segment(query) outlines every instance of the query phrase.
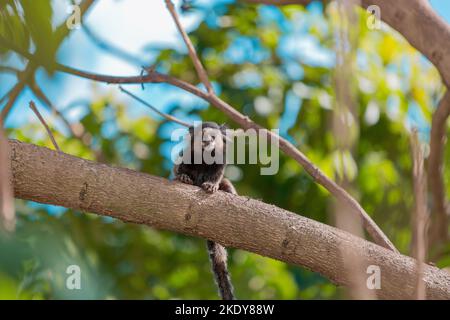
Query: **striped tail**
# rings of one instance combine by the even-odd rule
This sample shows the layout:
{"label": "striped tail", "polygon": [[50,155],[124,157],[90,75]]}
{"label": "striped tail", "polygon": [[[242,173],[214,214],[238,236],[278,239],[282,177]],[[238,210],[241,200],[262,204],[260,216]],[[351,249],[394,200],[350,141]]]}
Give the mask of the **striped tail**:
{"label": "striped tail", "polygon": [[219,244],[209,240],[207,240],[208,251],[214,275],[219,291],[220,295],[223,300],[234,300],[233,289],[227,267],[227,252],[225,248]]}

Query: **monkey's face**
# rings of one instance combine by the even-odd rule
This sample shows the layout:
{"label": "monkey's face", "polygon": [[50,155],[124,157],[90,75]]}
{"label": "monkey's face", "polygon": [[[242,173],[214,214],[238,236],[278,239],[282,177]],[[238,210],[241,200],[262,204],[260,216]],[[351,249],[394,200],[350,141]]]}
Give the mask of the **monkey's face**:
{"label": "monkey's face", "polygon": [[189,146],[190,151],[188,152],[191,154],[200,155],[200,158],[207,162],[207,159],[211,159],[211,156],[218,161],[220,161],[223,163],[225,157],[226,131],[226,126],[220,126],[215,123],[211,122],[205,122],[198,126],[189,128],[189,133],[186,138],[190,141]]}
{"label": "monkey's face", "polygon": [[218,150],[223,150],[223,143],[224,145],[222,133],[220,130],[212,128],[204,128],[202,134],[202,149],[207,151],[210,152],[213,150],[220,151]]}
{"label": "monkey's face", "polygon": [[192,143],[194,148],[194,152],[203,152],[204,151],[211,152],[214,150],[217,152],[223,150],[224,146],[223,133],[218,129],[209,127],[201,128],[196,128],[192,137],[191,135]]}

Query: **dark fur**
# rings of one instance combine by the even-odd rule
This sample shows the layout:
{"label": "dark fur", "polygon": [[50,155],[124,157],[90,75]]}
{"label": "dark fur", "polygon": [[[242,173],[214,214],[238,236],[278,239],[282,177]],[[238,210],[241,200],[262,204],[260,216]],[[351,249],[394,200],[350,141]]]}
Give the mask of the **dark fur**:
{"label": "dark fur", "polygon": [[[222,177],[226,166],[225,160],[223,164],[207,164],[203,162],[199,164],[193,164],[194,156],[192,150],[191,152],[191,164],[182,163],[174,167],[175,178],[181,182],[195,185],[201,187],[207,192],[211,193],[220,190],[230,193],[236,194],[235,188],[228,179]],[[227,253],[225,247],[208,239],[207,246],[209,255],[215,279],[218,286],[220,295],[223,300],[234,300],[233,290],[227,266]],[[201,129],[210,128],[220,130],[224,142],[218,147],[223,148],[223,153],[225,157],[225,127],[219,126],[215,123],[211,122],[204,122]],[[193,143],[194,127],[189,128],[191,140],[191,151],[193,148]]]}

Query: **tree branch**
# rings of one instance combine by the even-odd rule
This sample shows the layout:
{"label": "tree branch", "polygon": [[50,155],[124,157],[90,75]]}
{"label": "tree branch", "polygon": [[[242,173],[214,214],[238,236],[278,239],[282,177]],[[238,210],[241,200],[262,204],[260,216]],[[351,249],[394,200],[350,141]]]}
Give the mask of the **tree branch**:
{"label": "tree branch", "polygon": [[[160,229],[169,230],[187,235],[210,239],[228,247],[238,248],[307,268],[323,275],[338,285],[348,285],[351,277],[343,270],[343,262],[340,255],[340,247],[359,255],[365,266],[374,265],[380,267],[381,289],[377,291],[378,297],[384,299],[414,298],[417,275],[416,260],[393,252],[345,232],[268,204],[249,198],[220,192],[210,195],[196,187],[133,171],[97,163],[22,142],[9,140],[15,197],[113,217],[126,222],[143,224]],[[433,266],[425,265],[423,271],[428,299],[450,299],[450,274]]]}
{"label": "tree branch", "polygon": [[433,202],[433,217],[430,231],[431,245],[438,244],[444,244],[448,238],[448,216],[445,192],[445,186],[443,178],[443,164],[444,150],[446,139],[446,128],[447,120],[450,115],[450,91],[447,91],[442,99],[433,115],[430,136],[430,152],[428,160],[428,166],[429,184]]}

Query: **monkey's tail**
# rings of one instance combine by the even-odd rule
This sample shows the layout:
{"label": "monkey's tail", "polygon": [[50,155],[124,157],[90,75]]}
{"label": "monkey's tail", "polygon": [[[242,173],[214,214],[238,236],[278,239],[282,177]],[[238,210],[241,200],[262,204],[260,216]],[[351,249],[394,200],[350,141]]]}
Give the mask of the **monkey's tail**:
{"label": "monkey's tail", "polygon": [[[227,266],[227,253],[226,248],[215,242],[208,240],[207,243],[208,250],[215,279],[218,286],[220,295],[223,300],[234,300],[233,288]],[[237,193],[232,183],[227,179],[223,177],[218,189],[228,193],[237,194]]]}
{"label": "monkey's tail", "polygon": [[230,278],[227,266],[227,252],[225,248],[219,244],[213,241],[207,240],[207,244],[209,256],[211,261],[212,269],[219,291],[220,295],[223,300],[234,300],[233,287]]}

